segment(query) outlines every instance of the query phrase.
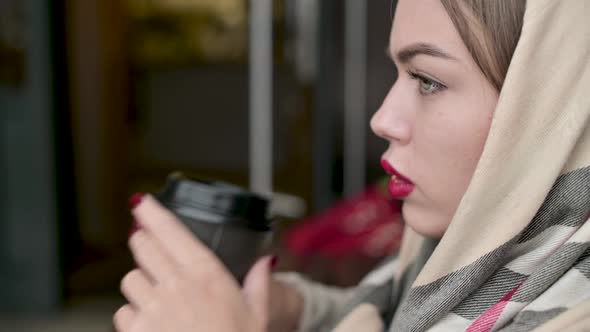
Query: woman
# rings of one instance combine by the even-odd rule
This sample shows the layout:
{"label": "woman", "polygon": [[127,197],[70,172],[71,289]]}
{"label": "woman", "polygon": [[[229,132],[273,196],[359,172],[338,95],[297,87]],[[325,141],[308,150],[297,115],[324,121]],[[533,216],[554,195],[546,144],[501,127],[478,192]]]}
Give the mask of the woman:
{"label": "woman", "polygon": [[407,228],[399,257],[370,275],[360,286],[345,290],[320,286],[293,274],[270,277],[271,257],[262,258],[251,270],[241,290],[208,250],[194,240],[176,219],[146,195],[133,212],[144,228],[131,238],[130,245],[141,269],[132,271],[122,282],[122,289],[131,304],[118,310],[114,320],[119,331],[263,331],[269,326],[278,330],[395,331],[469,331],[581,330],[590,325],[590,223],[585,223],[590,213],[590,60],[590,26],[586,19],[590,8],[587,2],[575,0],[534,0],[526,1],[440,0],[399,0],[388,49],[400,76],[371,122],[372,130],[391,144],[383,156],[383,166],[391,176],[390,192],[403,201],[402,212]]}

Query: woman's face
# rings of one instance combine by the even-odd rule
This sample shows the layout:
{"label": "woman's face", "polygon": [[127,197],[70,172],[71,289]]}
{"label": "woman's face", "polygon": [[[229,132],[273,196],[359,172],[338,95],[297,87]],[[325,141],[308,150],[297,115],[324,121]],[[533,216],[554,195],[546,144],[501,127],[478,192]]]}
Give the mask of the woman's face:
{"label": "woman's face", "polygon": [[442,4],[439,0],[399,0],[391,33],[389,51],[400,75],[371,121],[371,128],[379,136],[389,142],[389,147],[382,157],[384,163],[392,165],[403,177],[393,176],[390,182],[390,193],[404,200],[402,211],[405,222],[418,233],[431,237],[441,237],[447,228],[472,177],[485,143],[498,97],[498,93],[479,70]]}

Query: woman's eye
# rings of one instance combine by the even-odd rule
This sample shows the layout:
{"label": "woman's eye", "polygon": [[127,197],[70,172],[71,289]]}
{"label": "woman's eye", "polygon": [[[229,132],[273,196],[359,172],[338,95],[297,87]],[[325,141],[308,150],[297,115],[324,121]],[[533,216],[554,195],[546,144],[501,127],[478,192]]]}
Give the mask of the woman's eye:
{"label": "woman's eye", "polygon": [[422,93],[428,94],[432,93],[438,90],[439,86],[438,83],[428,80],[420,80],[420,89]]}
{"label": "woman's eye", "polygon": [[430,79],[418,74],[414,73],[409,73],[411,78],[417,80],[419,83],[419,90],[420,94],[424,95],[428,95],[436,93],[445,88],[442,84]]}

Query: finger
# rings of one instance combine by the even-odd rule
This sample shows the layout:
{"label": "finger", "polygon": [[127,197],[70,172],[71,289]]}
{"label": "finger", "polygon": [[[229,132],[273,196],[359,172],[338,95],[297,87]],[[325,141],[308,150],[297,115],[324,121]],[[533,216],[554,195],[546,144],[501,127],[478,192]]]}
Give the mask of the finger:
{"label": "finger", "polygon": [[150,195],[146,195],[138,206],[132,212],[144,229],[157,240],[170,256],[183,266],[187,267],[198,265],[207,264],[209,268],[213,266],[222,267],[221,263],[207,247],[199,241],[189,229],[177,219],[175,215],[163,207]]}
{"label": "finger", "polygon": [[113,323],[116,331],[121,332],[131,331],[130,330],[133,324],[136,314],[135,310],[133,309],[131,305],[127,304],[119,309],[113,316]]}
{"label": "finger", "polygon": [[140,269],[135,269],[128,273],[121,281],[121,292],[134,307],[139,310],[153,299],[153,286],[146,275]]}
{"label": "finger", "polygon": [[258,260],[254,266],[249,271],[244,280],[244,285],[242,291],[248,304],[249,304],[256,319],[266,325],[268,323],[270,295],[269,292],[271,272],[272,268],[276,261],[276,257],[267,256]]}
{"label": "finger", "polygon": [[166,252],[153,236],[142,229],[133,234],[129,241],[129,245],[136,262],[147,274],[148,278],[157,283],[166,280],[178,272],[174,261]]}

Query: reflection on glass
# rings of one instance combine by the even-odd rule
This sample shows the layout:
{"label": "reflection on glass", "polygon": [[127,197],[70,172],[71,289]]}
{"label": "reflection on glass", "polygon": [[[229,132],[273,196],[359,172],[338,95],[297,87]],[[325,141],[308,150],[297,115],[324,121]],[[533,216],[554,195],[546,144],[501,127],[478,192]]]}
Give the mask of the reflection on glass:
{"label": "reflection on glass", "polygon": [[133,62],[141,66],[160,65],[184,65],[202,62],[244,62],[247,51],[247,0],[128,0],[131,18],[131,28],[132,40],[131,51]]}

